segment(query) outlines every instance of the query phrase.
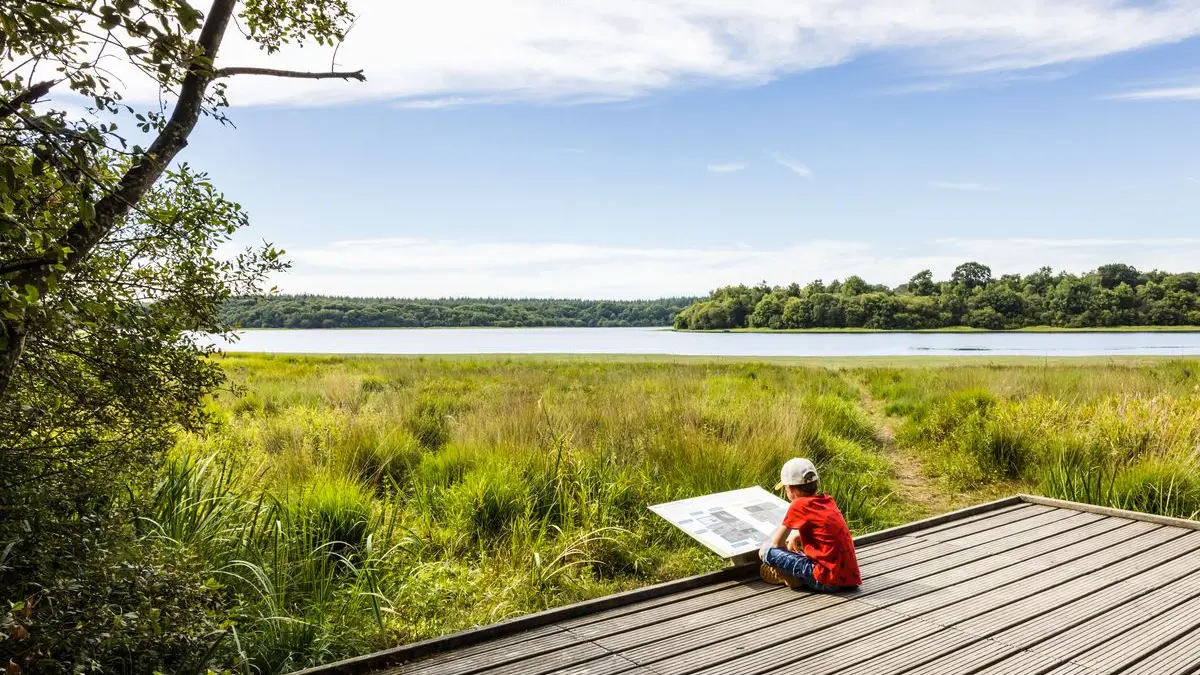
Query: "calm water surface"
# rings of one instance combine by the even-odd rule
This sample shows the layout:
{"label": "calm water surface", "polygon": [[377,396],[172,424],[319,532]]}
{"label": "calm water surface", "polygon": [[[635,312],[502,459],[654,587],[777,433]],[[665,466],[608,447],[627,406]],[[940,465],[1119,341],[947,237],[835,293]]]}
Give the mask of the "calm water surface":
{"label": "calm water surface", "polygon": [[643,354],[722,356],[861,356],[962,355],[1087,356],[1118,355],[1200,355],[1200,333],[682,333],[656,328],[526,328],[520,329],[448,328],[444,329],[298,330],[255,330],[242,332],[239,342],[220,345],[229,351],[281,353],[367,354]]}

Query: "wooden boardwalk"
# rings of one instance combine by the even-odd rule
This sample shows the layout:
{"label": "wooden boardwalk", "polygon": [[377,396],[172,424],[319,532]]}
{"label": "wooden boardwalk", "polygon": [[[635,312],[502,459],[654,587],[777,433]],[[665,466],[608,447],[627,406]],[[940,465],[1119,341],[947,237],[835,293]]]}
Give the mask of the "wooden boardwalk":
{"label": "wooden boardwalk", "polygon": [[754,567],[737,568],[568,607],[306,671],[311,674],[368,673],[375,675],[754,675],[772,673],[886,675],[1013,674],[1094,675],[1102,673],[1179,674],[1200,672],[1200,524],[1020,496],[857,539],[864,584],[854,592],[829,596],[769,586],[757,580]]}

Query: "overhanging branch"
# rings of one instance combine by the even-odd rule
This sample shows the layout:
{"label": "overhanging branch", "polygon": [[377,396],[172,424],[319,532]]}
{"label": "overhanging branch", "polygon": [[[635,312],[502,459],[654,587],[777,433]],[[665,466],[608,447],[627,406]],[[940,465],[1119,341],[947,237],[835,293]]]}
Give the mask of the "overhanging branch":
{"label": "overhanging branch", "polygon": [[299,71],[252,67],[230,67],[216,70],[214,78],[222,78],[237,75],[260,75],[276,77],[303,79],[339,79],[348,80],[352,79],[361,82],[367,81],[362,69],[355,71],[335,71],[321,72]]}
{"label": "overhanging branch", "polygon": [[0,102],[0,120],[19,111],[22,105],[33,103],[48,94],[50,90],[58,81],[44,81],[31,86],[8,102]]}

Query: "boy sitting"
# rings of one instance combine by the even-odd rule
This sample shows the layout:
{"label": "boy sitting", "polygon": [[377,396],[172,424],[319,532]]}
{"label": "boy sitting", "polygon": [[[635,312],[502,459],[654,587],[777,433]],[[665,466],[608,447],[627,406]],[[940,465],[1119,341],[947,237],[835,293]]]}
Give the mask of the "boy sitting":
{"label": "boy sitting", "polygon": [[793,458],[784,464],[776,490],[784,489],[791,504],[780,526],[759,551],[761,561],[760,574],[767,583],[785,584],[794,589],[805,588],[822,592],[830,592],[854,588],[862,584],[852,538],[847,525],[833,498],[825,494],[818,494],[818,476],[814,465],[809,459]]}

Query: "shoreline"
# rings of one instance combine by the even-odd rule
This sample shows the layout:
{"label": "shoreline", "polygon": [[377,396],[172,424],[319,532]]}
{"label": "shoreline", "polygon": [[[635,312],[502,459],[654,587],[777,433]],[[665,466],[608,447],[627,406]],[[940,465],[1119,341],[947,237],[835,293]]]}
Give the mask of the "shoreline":
{"label": "shoreline", "polygon": [[307,332],[360,330],[365,331],[399,330],[412,331],[461,330],[513,330],[566,329],[578,330],[637,329],[699,334],[743,333],[754,334],[935,334],[939,333],[960,334],[1065,333],[1200,333],[1200,326],[1129,326],[1073,328],[1069,327],[1037,326],[1012,329],[982,329],[963,326],[925,329],[822,328],[778,329],[761,328],[701,329],[676,329],[670,326],[446,326],[294,328],[279,327],[269,328],[254,327],[233,329],[237,332],[281,331]]}
{"label": "shoreline", "polygon": [[1068,327],[1036,326],[1013,329],[985,329],[961,326],[955,327],[922,329],[827,328],[776,329],[762,328],[742,328],[705,330],[673,329],[673,332],[706,334],[711,333],[780,334],[943,334],[958,334],[1077,333],[1200,333],[1200,326],[1130,326],[1074,328]]}
{"label": "shoreline", "polygon": [[340,362],[348,359],[381,360],[385,359],[455,361],[616,363],[639,364],[699,364],[703,363],[789,365],[834,368],[883,367],[973,367],[993,365],[1019,367],[1057,365],[1086,366],[1105,365],[1130,366],[1177,361],[1200,361],[1200,355],[1036,356],[967,354],[959,355],[843,356],[828,357],[816,356],[736,356],[648,354],[539,354],[517,353],[431,354],[340,353],[224,351],[215,358],[298,359],[328,360]]}

